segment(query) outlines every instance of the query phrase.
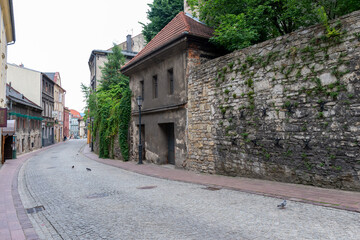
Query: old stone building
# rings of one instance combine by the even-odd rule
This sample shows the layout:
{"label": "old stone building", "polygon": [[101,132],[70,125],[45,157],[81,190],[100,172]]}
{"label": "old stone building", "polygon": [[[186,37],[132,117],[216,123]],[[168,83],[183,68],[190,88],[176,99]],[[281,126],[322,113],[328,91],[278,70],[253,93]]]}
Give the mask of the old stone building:
{"label": "old stone building", "polygon": [[[14,140],[17,154],[22,154],[42,147],[41,139],[41,124],[42,118],[41,116],[42,108],[27,98],[21,93],[16,90],[9,85],[7,85],[7,96],[8,118],[10,120],[15,120],[15,138]],[[5,142],[5,152],[8,159],[11,154],[12,147],[13,141],[13,136],[7,136]]]}
{"label": "old stone building", "polygon": [[186,130],[187,124],[187,77],[190,70],[193,66],[219,55],[217,49],[208,42],[214,31],[190,15],[181,12],[158,33],[145,47],[138,55],[127,63],[122,69],[122,73],[130,77],[130,87],[133,93],[131,106],[132,110],[130,150],[133,159],[137,159],[138,147],[139,120],[138,119],[139,113],[136,98],[140,95],[143,100],[141,129],[143,152],[143,159],[159,164],[173,164],[181,168],[187,156]]}
{"label": "old stone building", "polygon": [[53,81],[44,73],[41,74],[42,78],[42,106],[43,110],[42,115],[43,119],[42,126],[42,144],[43,146],[47,146],[53,144],[54,144],[54,123],[55,123],[53,115],[54,107],[54,81]]}

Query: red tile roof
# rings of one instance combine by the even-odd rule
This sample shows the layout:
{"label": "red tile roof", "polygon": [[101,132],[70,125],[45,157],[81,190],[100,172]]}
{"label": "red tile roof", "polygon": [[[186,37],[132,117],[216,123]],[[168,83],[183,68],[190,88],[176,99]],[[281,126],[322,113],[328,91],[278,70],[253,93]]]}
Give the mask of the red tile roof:
{"label": "red tile roof", "polygon": [[138,54],[125,65],[122,67],[125,68],[140,60],[151,53],[159,49],[168,43],[180,36],[181,34],[186,33],[190,35],[209,39],[211,38],[214,30],[202,23],[187,15],[183,12],[180,12],[142,49]]}
{"label": "red tile roof", "polygon": [[81,118],[81,116],[79,112],[75,110],[71,109],[70,110],[71,115],[72,113],[73,118]]}

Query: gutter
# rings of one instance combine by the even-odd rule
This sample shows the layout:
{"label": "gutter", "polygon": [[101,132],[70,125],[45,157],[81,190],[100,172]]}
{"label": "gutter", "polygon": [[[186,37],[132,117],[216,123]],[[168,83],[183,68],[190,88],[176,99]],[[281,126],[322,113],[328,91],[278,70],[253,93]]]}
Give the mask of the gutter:
{"label": "gutter", "polygon": [[14,17],[13,8],[13,4],[12,0],[9,0],[10,13],[11,17],[12,33],[13,37],[13,41],[8,43],[7,44],[7,45],[11,45],[15,43],[16,39],[15,32],[15,24]]}
{"label": "gutter", "polygon": [[[151,58],[151,55],[157,54],[159,51],[179,41],[180,39],[188,37],[191,38],[204,39],[208,40],[210,39],[203,36],[192,34],[187,31],[185,31],[182,33],[177,37],[153,50],[140,58],[133,62],[130,62],[130,64],[126,64],[120,71],[125,75],[127,74],[125,72],[130,69],[136,65],[140,62],[147,58]],[[140,50],[140,52],[138,54],[142,52]]]}

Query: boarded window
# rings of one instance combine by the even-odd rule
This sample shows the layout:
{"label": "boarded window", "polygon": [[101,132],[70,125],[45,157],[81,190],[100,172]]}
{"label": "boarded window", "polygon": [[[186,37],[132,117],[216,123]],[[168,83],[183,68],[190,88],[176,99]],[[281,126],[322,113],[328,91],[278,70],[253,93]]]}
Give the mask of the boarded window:
{"label": "boarded window", "polygon": [[173,69],[169,69],[168,72],[168,79],[169,89],[169,93],[171,96],[174,92],[174,82]]}
{"label": "boarded window", "polygon": [[153,98],[158,98],[158,82],[157,75],[153,76]]}
{"label": "boarded window", "polygon": [[140,82],[141,96],[144,101],[144,81],[143,80],[141,81]]}

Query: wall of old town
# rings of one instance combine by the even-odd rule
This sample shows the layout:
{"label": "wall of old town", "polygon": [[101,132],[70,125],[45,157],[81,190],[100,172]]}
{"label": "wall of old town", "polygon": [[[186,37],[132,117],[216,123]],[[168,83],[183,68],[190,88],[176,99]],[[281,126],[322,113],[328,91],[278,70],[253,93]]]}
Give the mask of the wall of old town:
{"label": "wall of old town", "polygon": [[360,12],[355,12],[329,24],[336,30],[329,34],[324,25],[318,25],[267,41],[207,62],[193,69],[188,78],[188,122],[187,137],[188,157],[184,164],[185,168],[196,171],[234,176],[243,176],[328,187],[356,190],[360,190],[360,32]]}

